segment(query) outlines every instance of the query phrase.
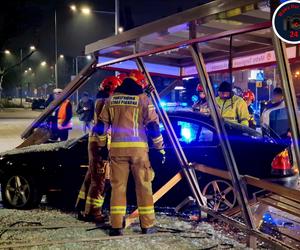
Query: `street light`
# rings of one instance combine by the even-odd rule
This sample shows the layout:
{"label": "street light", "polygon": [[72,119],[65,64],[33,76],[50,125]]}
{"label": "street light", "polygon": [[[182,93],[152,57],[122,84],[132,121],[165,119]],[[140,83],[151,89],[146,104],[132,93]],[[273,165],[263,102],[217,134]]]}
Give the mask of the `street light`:
{"label": "street light", "polygon": [[[82,13],[82,14],[86,15],[90,15],[91,13],[91,12],[103,14],[115,15],[115,35],[117,35],[119,33],[123,32],[123,28],[121,26],[119,30],[119,0],[115,0],[115,10],[114,12],[108,11],[103,11],[93,10],[90,8],[86,6],[81,8],[80,9]],[[76,13],[77,9],[76,5],[71,5],[70,8],[74,13],[75,11]]]}
{"label": "street light", "polygon": [[28,71],[31,71],[33,69],[30,67],[29,66]]}
{"label": "street light", "polygon": [[91,13],[91,9],[87,7],[83,7],[82,9],[81,7],[81,12],[86,15],[89,15]]}
{"label": "street light", "polygon": [[63,59],[64,57],[64,55],[62,53],[60,56],[60,59]]}
{"label": "street light", "polygon": [[30,50],[35,50],[36,49],[35,46],[31,45],[33,46],[30,46]]}
{"label": "street light", "polygon": [[46,61],[42,61],[41,64],[41,66],[44,66],[42,67],[46,66],[47,62],[46,64]]}
{"label": "street light", "polygon": [[71,5],[70,8],[73,12],[76,12],[77,10],[76,5]]}
{"label": "street light", "polygon": [[87,60],[91,60],[92,59],[91,55],[87,55],[86,58]]}
{"label": "street light", "polygon": [[8,55],[12,53],[8,50],[5,50],[4,53]]}

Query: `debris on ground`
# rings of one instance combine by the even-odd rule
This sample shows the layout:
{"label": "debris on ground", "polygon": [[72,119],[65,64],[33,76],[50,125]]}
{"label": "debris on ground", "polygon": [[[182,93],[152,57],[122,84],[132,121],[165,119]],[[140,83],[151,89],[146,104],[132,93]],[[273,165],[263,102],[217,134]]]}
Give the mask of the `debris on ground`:
{"label": "debris on ground", "polygon": [[149,249],[153,250],[160,249],[180,250],[183,249],[246,249],[246,245],[239,242],[216,231],[213,226],[206,222],[195,223],[186,221],[182,219],[159,214],[157,216],[157,234],[149,235],[141,235],[138,223],[133,224],[130,228],[125,230],[125,236],[114,238],[108,237],[108,229],[97,228],[95,224],[78,221],[75,217],[75,213],[65,213],[61,211],[53,209],[39,209],[30,210],[22,210],[0,209],[0,248],[19,248],[24,247],[28,249],[129,249],[139,249],[144,250]]}

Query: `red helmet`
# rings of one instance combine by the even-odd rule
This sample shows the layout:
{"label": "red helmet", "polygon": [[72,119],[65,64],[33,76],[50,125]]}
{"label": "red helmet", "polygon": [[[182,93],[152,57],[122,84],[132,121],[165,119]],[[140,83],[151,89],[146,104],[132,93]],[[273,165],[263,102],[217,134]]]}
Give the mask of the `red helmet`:
{"label": "red helmet", "polygon": [[143,88],[145,88],[147,85],[147,83],[144,76],[142,72],[138,70],[132,70],[129,74],[129,78],[133,79],[137,84]]}
{"label": "red helmet", "polygon": [[199,84],[198,84],[196,88],[196,91],[199,92],[204,92],[203,86]]}
{"label": "red helmet", "polygon": [[101,83],[99,89],[102,90],[108,89],[110,95],[111,94],[115,91],[116,88],[122,84],[122,82],[118,77],[114,76],[108,76],[110,77],[106,77]]}
{"label": "red helmet", "polygon": [[122,83],[124,79],[128,77],[129,76],[125,73],[119,73],[121,74],[117,75],[117,79],[118,77],[121,81]]}
{"label": "red helmet", "polygon": [[251,100],[253,102],[255,100],[255,96],[253,92],[250,90],[248,90],[244,92],[242,96],[245,101],[247,100]]}

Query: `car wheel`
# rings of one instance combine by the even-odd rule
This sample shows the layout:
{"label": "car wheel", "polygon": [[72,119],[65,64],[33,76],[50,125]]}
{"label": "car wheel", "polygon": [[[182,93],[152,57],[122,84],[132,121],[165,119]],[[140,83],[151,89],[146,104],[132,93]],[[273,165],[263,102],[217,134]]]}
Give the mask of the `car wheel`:
{"label": "car wheel", "polygon": [[41,200],[41,196],[38,187],[35,182],[34,178],[23,175],[17,174],[12,174],[5,177],[2,183],[1,188],[3,203],[4,206],[8,208],[22,209],[26,209],[35,207],[39,204]]}
{"label": "car wheel", "polygon": [[207,206],[212,209],[219,212],[223,212],[234,207],[236,202],[236,195],[233,186],[229,182],[222,180],[212,180],[204,187],[203,191],[203,195],[206,197],[207,201]]}

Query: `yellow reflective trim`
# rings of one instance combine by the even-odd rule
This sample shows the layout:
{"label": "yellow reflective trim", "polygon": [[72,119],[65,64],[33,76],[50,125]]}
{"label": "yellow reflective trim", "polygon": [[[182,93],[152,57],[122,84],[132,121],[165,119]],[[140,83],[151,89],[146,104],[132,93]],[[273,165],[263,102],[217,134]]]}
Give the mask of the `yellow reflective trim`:
{"label": "yellow reflective trim", "polygon": [[93,205],[97,207],[101,207],[103,204],[104,200],[103,198],[99,199],[95,199],[88,196],[86,200],[86,204],[88,204]]}
{"label": "yellow reflective trim", "polygon": [[111,206],[110,209],[110,214],[121,215],[125,215],[126,213],[126,206]]}
{"label": "yellow reflective trim", "polygon": [[163,141],[163,138],[161,134],[160,136],[156,137],[157,138],[152,139],[154,143],[157,143]]}
{"label": "yellow reflective trim", "polygon": [[139,214],[142,215],[153,214],[155,213],[154,208],[154,206],[148,206],[144,207],[138,207]]}
{"label": "yellow reflective trim", "polygon": [[148,111],[150,111],[155,110],[155,106],[151,104],[149,105],[148,106]]}
{"label": "yellow reflective trim", "polygon": [[139,213],[140,215],[144,215],[155,214],[155,212],[153,208],[152,210],[146,211],[139,211]]}
{"label": "yellow reflective trim", "polygon": [[134,136],[139,136],[138,127],[138,111],[140,111],[136,108],[134,111],[133,115],[134,127]]}
{"label": "yellow reflective trim", "polygon": [[138,209],[154,209],[154,206],[152,205],[150,206],[139,206]]}
{"label": "yellow reflective trim", "polygon": [[90,136],[88,140],[90,141],[88,142],[99,142],[99,139],[95,136]]}
{"label": "yellow reflective trim", "polygon": [[89,135],[89,140],[93,142],[96,141],[106,141],[107,136],[105,135],[101,136],[97,135],[93,134],[95,135]]}
{"label": "yellow reflective trim", "polygon": [[107,136],[105,135],[103,136],[98,136],[99,141],[103,141],[101,142],[106,141]]}
{"label": "yellow reflective trim", "polygon": [[78,197],[80,199],[85,199],[85,192],[81,191],[80,190]]}
{"label": "yellow reflective trim", "polygon": [[137,148],[135,147],[142,148],[147,148],[148,146],[149,145],[145,142],[111,142],[111,143],[110,147],[113,148]]}
{"label": "yellow reflective trim", "polygon": [[134,112],[132,114],[133,128],[133,135],[136,136],[135,123],[135,110],[137,109],[134,109]]}

